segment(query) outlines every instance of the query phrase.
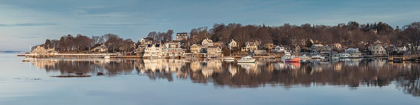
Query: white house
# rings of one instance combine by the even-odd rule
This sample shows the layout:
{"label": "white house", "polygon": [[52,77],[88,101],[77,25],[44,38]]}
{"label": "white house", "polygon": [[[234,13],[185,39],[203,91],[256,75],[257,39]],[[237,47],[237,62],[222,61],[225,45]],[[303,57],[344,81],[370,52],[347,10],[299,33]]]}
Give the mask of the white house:
{"label": "white house", "polygon": [[232,48],[238,47],[238,43],[234,40],[232,39],[230,43],[228,45],[229,49],[234,49]]}
{"label": "white house", "polygon": [[258,40],[254,41],[249,41],[245,43],[245,48],[242,48],[242,51],[249,51],[253,52],[254,50],[258,50],[258,46],[262,43]]}
{"label": "white house", "polygon": [[203,40],[202,43],[203,46],[213,46],[213,41],[210,39],[207,38]]}
{"label": "white house", "polygon": [[407,47],[405,46],[401,46],[403,47],[395,47],[394,46],[393,51],[399,52],[403,52],[407,51]]}
{"label": "white house", "polygon": [[101,46],[98,46],[90,50],[93,52],[97,52],[104,53],[108,51],[108,49],[106,45],[102,44]]}
{"label": "white house", "polygon": [[142,38],[139,42],[141,43],[139,44],[146,45],[154,43],[153,42],[153,38],[150,38],[146,37],[148,38]]}
{"label": "white house", "polygon": [[178,41],[187,40],[188,38],[188,33],[187,32],[183,32],[181,33],[177,33],[176,35],[176,39],[174,40]]}
{"label": "white house", "polygon": [[382,44],[378,39],[374,44],[369,46],[368,48],[371,52],[372,55],[377,56],[383,56],[387,55],[387,51],[386,50],[382,45]]}
{"label": "white house", "polygon": [[196,53],[194,54],[201,53],[201,49],[204,47],[202,45],[194,44],[191,46],[190,45],[190,49],[191,53]]}
{"label": "white house", "polygon": [[282,46],[277,46],[271,51],[276,52],[284,52],[286,49],[286,47]]}
{"label": "white house", "polygon": [[185,53],[183,49],[181,47],[181,43],[179,42],[174,42],[173,41],[165,43],[165,45],[163,49],[163,55],[166,57],[179,57],[183,56],[184,52]]}
{"label": "white house", "polygon": [[360,52],[359,49],[360,48],[347,48],[349,49],[345,49],[345,53],[351,55],[348,57],[354,57],[355,58],[362,57]]}
{"label": "white house", "polygon": [[222,55],[222,51],[221,47],[217,46],[209,46],[207,49],[207,56],[210,57],[221,57]]}
{"label": "white house", "polygon": [[158,58],[162,57],[162,47],[160,43],[155,43],[157,44],[148,44],[145,49],[143,57],[149,57]]}

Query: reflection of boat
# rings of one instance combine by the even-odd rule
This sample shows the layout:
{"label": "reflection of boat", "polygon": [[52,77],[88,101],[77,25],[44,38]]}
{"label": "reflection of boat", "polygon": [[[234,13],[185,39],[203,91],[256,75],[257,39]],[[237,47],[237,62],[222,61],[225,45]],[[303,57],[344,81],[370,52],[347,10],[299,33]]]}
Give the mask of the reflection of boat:
{"label": "reflection of boat", "polygon": [[225,61],[230,62],[235,60],[235,58],[231,57],[226,57],[222,59]]}
{"label": "reflection of boat", "polygon": [[239,65],[243,68],[247,70],[251,70],[255,68],[257,66],[253,63],[243,63],[241,64],[237,64]]}
{"label": "reflection of boat", "polygon": [[239,60],[236,61],[239,63],[254,63],[255,61],[255,59],[250,56],[246,56],[244,57],[243,57]]}
{"label": "reflection of boat", "polygon": [[295,67],[300,67],[302,65],[298,62],[291,62],[287,64],[290,64]]}

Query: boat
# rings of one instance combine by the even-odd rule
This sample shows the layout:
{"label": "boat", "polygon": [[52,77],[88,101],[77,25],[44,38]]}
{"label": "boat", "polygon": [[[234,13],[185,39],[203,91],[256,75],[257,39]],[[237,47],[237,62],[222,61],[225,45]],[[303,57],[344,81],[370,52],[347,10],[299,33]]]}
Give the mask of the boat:
{"label": "boat", "polygon": [[110,59],[110,57],[111,56],[107,55],[103,57],[106,59]]}
{"label": "boat", "polygon": [[301,59],[298,57],[294,57],[296,58],[287,59],[284,61],[289,62],[300,62]]}
{"label": "boat", "polygon": [[289,51],[284,51],[284,53],[285,55],[281,57],[281,61],[286,61],[286,59],[290,59],[292,56]]}
{"label": "boat", "polygon": [[326,58],[318,54],[314,54],[316,55],[312,55],[311,58],[314,59],[324,59]]}
{"label": "boat", "polygon": [[[288,52],[284,54],[286,55],[282,57],[282,60],[286,62],[300,62],[300,60],[301,60],[299,56],[298,56],[292,55]],[[296,55],[297,55],[297,51],[296,50]]]}
{"label": "boat", "polygon": [[239,63],[255,63],[256,59],[255,59],[250,56],[246,56],[244,57],[243,57],[239,60],[236,61]]}
{"label": "boat", "polygon": [[330,57],[333,59],[339,59],[341,54],[334,54]]}
{"label": "boat", "polygon": [[349,56],[351,55],[347,53],[344,53],[340,54],[340,59],[343,59],[351,57]]}
{"label": "boat", "polygon": [[301,61],[306,61],[312,59],[310,57],[305,54],[301,56],[299,56],[299,57]]}
{"label": "boat", "polygon": [[226,57],[222,59],[225,61],[229,61],[227,62],[231,61],[234,61],[236,59],[232,57]]}

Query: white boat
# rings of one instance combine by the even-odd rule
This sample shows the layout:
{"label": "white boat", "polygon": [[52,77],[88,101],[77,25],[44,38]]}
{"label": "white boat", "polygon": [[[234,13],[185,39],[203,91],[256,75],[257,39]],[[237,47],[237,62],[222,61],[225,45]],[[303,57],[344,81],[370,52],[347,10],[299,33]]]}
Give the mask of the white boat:
{"label": "white boat", "polygon": [[110,59],[110,57],[111,56],[107,55],[103,57],[106,59]]}
{"label": "white boat", "polygon": [[318,54],[314,54],[316,55],[312,55],[311,58],[314,59],[326,59],[324,57]]}
{"label": "white boat", "polygon": [[225,61],[229,61],[227,62],[231,61],[234,61],[236,59],[232,57],[226,57],[222,59]]}
{"label": "white boat", "polygon": [[343,53],[341,54],[340,55],[340,59],[349,58],[350,56],[351,55],[347,53]]}
{"label": "white boat", "polygon": [[257,60],[255,59],[250,56],[246,56],[244,57],[243,57],[239,60],[236,61],[239,63],[253,63]]}
{"label": "white boat", "polygon": [[281,60],[284,62],[300,62],[300,57],[299,56],[291,55],[290,52],[285,51],[285,55],[281,57]]}
{"label": "white boat", "polygon": [[301,61],[306,61],[312,59],[310,57],[305,54],[301,56],[299,56]]}

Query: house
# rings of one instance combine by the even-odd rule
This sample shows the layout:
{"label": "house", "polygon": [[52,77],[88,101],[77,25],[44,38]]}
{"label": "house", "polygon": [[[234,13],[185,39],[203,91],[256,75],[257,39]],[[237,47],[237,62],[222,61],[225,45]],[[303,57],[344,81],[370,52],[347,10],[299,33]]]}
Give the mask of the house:
{"label": "house", "polygon": [[256,41],[249,41],[245,43],[245,48],[242,48],[242,51],[249,51],[253,52],[254,50],[258,50],[258,46],[262,43],[258,40],[254,40]]}
{"label": "house", "polygon": [[98,46],[90,50],[93,52],[106,53],[108,51],[108,47],[104,44],[100,45],[102,46]]}
{"label": "house", "polygon": [[177,33],[176,35],[176,39],[175,40],[177,41],[181,41],[189,39],[188,38],[188,33],[187,32],[183,32],[181,33]]}
{"label": "house", "polygon": [[319,50],[324,46],[321,44],[313,44],[311,47],[311,52],[314,53],[319,53]]}
{"label": "house", "polygon": [[345,53],[346,53],[350,55],[349,57],[355,58],[362,57],[360,52],[359,48],[347,48],[349,49],[345,49]]}
{"label": "house", "polygon": [[377,56],[385,56],[387,55],[387,51],[386,50],[383,46],[382,41],[381,43],[378,39],[374,44],[369,46],[368,48],[370,51],[372,55]]}
{"label": "house", "polygon": [[234,40],[232,39],[230,43],[228,44],[228,48],[231,49],[238,47],[238,43]]}
{"label": "house", "polygon": [[283,45],[279,45],[275,47],[272,51],[273,52],[279,52],[277,53],[281,52],[285,52],[283,51],[287,50],[287,46]]}
{"label": "house", "polygon": [[394,45],[393,51],[395,51],[399,53],[402,52],[406,52],[407,51],[407,47],[405,46],[399,47],[395,47]]}
{"label": "house", "polygon": [[163,56],[168,57],[176,57],[180,58],[185,52],[181,47],[181,43],[180,42],[176,42],[173,41],[165,43],[165,45],[162,50],[163,52]]}
{"label": "house", "polygon": [[213,46],[213,41],[210,39],[207,38],[202,41],[202,45],[206,47],[209,46]]}
{"label": "house", "polygon": [[162,47],[160,43],[156,43],[154,44],[148,44],[145,49],[143,57],[147,57],[158,58],[162,57]]}
{"label": "house", "polygon": [[264,47],[271,51],[273,49],[276,47],[273,43],[267,43],[263,45],[265,46]]}
{"label": "house", "polygon": [[202,48],[204,48],[204,46],[196,44],[192,44],[194,45],[190,46],[190,49],[191,53],[196,53],[194,54],[201,53],[202,52]]}
{"label": "house", "polygon": [[141,45],[146,45],[154,43],[153,42],[153,38],[146,37],[148,38],[143,38],[139,41]]}
{"label": "house", "polygon": [[342,45],[339,43],[334,43],[333,45],[332,43],[332,48],[337,50],[341,50],[342,49]]}
{"label": "house", "polygon": [[209,46],[207,49],[207,56],[210,57],[222,57],[222,51],[221,47],[217,46]]}

